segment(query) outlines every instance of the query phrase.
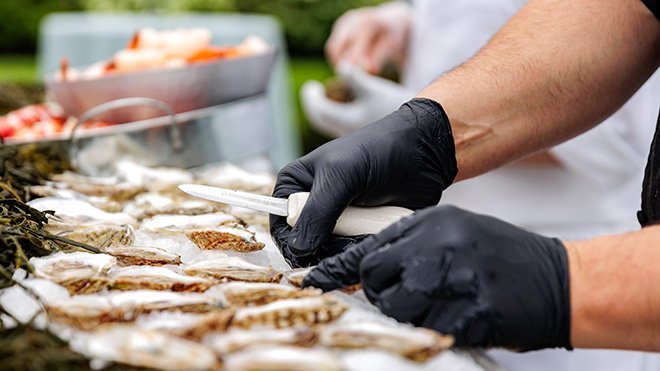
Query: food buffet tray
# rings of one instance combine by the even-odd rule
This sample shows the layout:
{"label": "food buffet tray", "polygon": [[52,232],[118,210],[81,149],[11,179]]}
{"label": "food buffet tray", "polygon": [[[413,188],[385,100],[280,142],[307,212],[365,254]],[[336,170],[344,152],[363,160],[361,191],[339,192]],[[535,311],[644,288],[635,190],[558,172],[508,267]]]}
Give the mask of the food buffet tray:
{"label": "food buffet tray", "polygon": [[[47,77],[45,83],[52,98],[61,105],[68,116],[80,117],[85,112],[101,104],[118,99],[129,97],[145,97],[159,100],[169,105],[175,113],[187,112],[231,102],[240,99],[264,93],[268,85],[276,54],[276,49],[272,48],[266,52],[254,55],[193,64],[183,67],[147,70],[135,72],[110,75],[95,79],[66,81],[57,81],[54,76]],[[133,122],[162,115],[162,113],[149,107],[136,108],[120,109],[105,113],[95,119],[108,122],[117,123]]]}

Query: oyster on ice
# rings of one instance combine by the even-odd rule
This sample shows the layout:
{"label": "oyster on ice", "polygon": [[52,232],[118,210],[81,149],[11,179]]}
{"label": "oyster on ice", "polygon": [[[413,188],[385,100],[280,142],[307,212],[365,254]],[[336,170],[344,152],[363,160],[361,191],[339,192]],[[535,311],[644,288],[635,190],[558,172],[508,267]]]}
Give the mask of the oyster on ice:
{"label": "oyster on ice", "polygon": [[282,274],[271,267],[266,267],[253,264],[237,257],[223,257],[205,260],[201,260],[191,263],[183,268],[187,274],[206,277],[211,277],[226,281],[268,282],[278,282],[282,279]]}
{"label": "oyster on ice", "polygon": [[196,340],[200,340],[209,333],[224,333],[228,328],[235,312],[231,309],[223,309],[207,313],[195,313],[165,312],[153,313],[139,317],[135,323],[138,327],[150,330],[154,330],[166,332],[178,336]]}
{"label": "oyster on ice", "polygon": [[423,362],[442,351],[450,348],[454,342],[454,337],[442,335],[432,330],[401,325],[391,325],[375,322],[348,322],[333,324],[321,330],[319,340],[322,346],[354,349],[375,348],[398,354],[418,362]]}
{"label": "oyster on ice", "polygon": [[228,304],[235,306],[260,305],[266,304],[278,300],[315,296],[322,295],[322,290],[312,288],[304,289],[300,289],[282,285],[275,283],[249,282],[229,282],[216,286],[214,289],[222,293]]}
{"label": "oyster on ice", "polygon": [[182,291],[193,292],[203,292],[213,285],[213,281],[203,278],[179,274],[170,269],[164,267],[142,266],[120,268],[112,272],[111,277],[112,281],[111,288],[119,290],[138,290],[142,289],[161,290],[168,290],[178,292]]}
{"label": "oyster on ice", "polygon": [[273,346],[271,347],[261,347],[249,348],[241,352],[230,354],[223,358],[224,366],[227,371],[306,371],[310,370],[321,371],[338,371],[343,370],[340,362],[327,351],[322,349],[311,349],[298,347],[284,346]]}
{"label": "oyster on ice", "polygon": [[115,258],[106,254],[95,254],[83,252],[75,252],[67,253],[60,252],[41,258],[31,258],[30,263],[35,269],[34,273],[36,277],[47,279],[57,283],[63,286],[73,295],[91,293],[97,292],[108,286],[110,281],[107,275],[108,271],[116,262]]}
{"label": "oyster on ice", "polygon": [[113,256],[117,259],[118,265],[122,266],[139,265],[147,265],[156,266],[169,264],[176,265],[181,264],[180,256],[176,254],[170,253],[162,249],[156,247],[140,246],[132,246],[112,245],[103,249],[105,253]]}
{"label": "oyster on ice", "polygon": [[55,235],[97,247],[103,249],[112,245],[128,245],[132,244],[135,238],[134,229],[131,225],[100,224],[85,225],[65,224],[49,224],[44,228]]}
{"label": "oyster on ice", "polygon": [[129,322],[135,320],[139,315],[155,311],[171,311],[176,310],[184,312],[205,312],[222,308],[213,298],[198,294],[177,293],[164,291],[140,290],[134,291],[114,293],[106,296],[93,295],[82,295],[48,302],[46,306],[49,317],[52,321],[66,324],[84,330],[89,330],[103,323],[120,322]]}
{"label": "oyster on ice", "polygon": [[142,165],[130,160],[120,160],[115,163],[115,170],[118,177],[130,184],[134,184],[143,186],[151,191],[167,192],[170,191],[178,192],[177,185],[184,183],[190,183],[194,181],[194,176],[189,172],[182,169],[171,167],[149,167]]}
{"label": "oyster on ice", "polygon": [[172,195],[168,195],[159,193],[150,192],[137,195],[134,200],[127,204],[124,208],[124,212],[140,220],[162,214],[177,215],[195,215],[215,213],[225,211],[226,207],[219,203],[214,203],[199,199],[195,199],[183,196],[176,197]]}
{"label": "oyster on ice", "polygon": [[331,322],[339,318],[348,309],[347,305],[338,299],[328,294],[319,296],[280,300],[261,306],[238,308],[231,325],[242,328],[250,328],[258,326],[279,328],[309,326]]}
{"label": "oyster on ice", "polygon": [[172,370],[203,370],[216,369],[220,366],[214,353],[202,344],[157,331],[152,331],[121,325],[113,325],[103,327],[87,335],[72,339],[72,347],[90,358],[119,363],[139,367]]}
{"label": "oyster on ice", "polygon": [[121,211],[123,207],[123,205],[117,201],[111,200],[106,197],[89,196],[67,189],[60,189],[52,186],[44,185],[29,186],[30,193],[41,197],[56,197],[68,199],[76,199],[84,201],[106,212],[113,213]]}
{"label": "oyster on ice", "polygon": [[195,215],[158,215],[143,221],[139,229],[144,231],[161,233],[165,232],[185,235],[201,249],[212,249],[229,250],[243,252],[249,252],[263,249],[264,244],[256,241],[254,232],[249,231],[243,226],[241,221],[230,215],[221,213]]}
{"label": "oyster on ice", "polygon": [[222,334],[213,334],[208,336],[204,339],[204,343],[210,346],[217,355],[221,356],[241,350],[251,346],[276,345],[290,345],[304,347],[312,346],[316,340],[316,335],[314,331],[308,328],[285,328],[281,329],[271,329],[253,330],[249,331],[238,329],[234,329]]}
{"label": "oyster on ice", "polygon": [[131,216],[121,213],[117,213],[107,212],[96,207],[87,202],[78,199],[74,199],[51,197],[45,197],[32,200],[27,204],[36,209],[42,211],[50,210],[55,211],[56,216],[49,216],[49,223],[46,227],[51,227],[51,224],[69,225],[74,224],[83,224],[87,225],[98,224],[113,224],[117,225],[128,224],[135,224],[136,220]]}

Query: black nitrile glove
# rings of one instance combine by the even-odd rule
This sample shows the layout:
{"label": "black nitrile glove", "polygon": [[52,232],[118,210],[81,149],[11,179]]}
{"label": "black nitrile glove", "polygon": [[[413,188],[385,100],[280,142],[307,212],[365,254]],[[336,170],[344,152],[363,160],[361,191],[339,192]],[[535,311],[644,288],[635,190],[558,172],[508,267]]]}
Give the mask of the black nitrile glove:
{"label": "black nitrile glove", "polygon": [[[271,235],[285,257],[294,265],[312,264],[322,256],[327,256],[334,252],[327,249],[325,244],[333,229],[339,216],[348,205],[367,206],[391,205],[417,209],[437,204],[444,189],[452,183],[457,172],[453,138],[449,121],[441,106],[432,100],[418,98],[405,103],[395,112],[351,134],[327,143],[303,157],[287,165],[279,172],[273,196],[283,198],[297,192],[311,192],[310,196],[294,228],[288,227],[285,217],[270,215]],[[344,239],[333,241],[339,247]]]}
{"label": "black nitrile glove", "polygon": [[303,280],[303,287],[314,286],[327,291],[360,282],[369,300],[386,314],[400,321],[435,329],[443,333],[455,335],[457,346],[504,347],[520,350],[531,350],[549,347],[570,347],[570,315],[568,263],[565,248],[559,240],[538,235],[491,217],[471,213],[454,207],[444,206],[429,208],[404,219],[339,255],[326,259]]}

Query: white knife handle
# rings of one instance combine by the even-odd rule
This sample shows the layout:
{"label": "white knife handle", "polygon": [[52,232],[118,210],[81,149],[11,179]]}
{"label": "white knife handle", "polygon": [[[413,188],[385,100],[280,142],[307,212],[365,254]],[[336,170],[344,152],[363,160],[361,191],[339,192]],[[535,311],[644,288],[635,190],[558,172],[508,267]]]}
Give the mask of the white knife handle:
{"label": "white knife handle", "polygon": [[[411,215],[413,211],[405,208],[393,206],[365,207],[348,206],[339,218],[333,231],[333,234],[344,236],[353,236],[365,234],[373,234],[377,233],[406,216]],[[304,206],[309,196],[308,192],[301,192],[290,195],[288,201],[288,211],[287,222],[290,226],[294,226],[297,221]]]}

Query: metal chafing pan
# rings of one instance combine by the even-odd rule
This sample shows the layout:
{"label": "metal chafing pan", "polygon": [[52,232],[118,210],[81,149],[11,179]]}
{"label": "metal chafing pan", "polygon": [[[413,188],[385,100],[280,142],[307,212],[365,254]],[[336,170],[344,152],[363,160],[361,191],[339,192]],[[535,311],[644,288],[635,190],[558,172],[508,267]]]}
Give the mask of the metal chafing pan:
{"label": "metal chafing pan", "polygon": [[[175,113],[189,112],[207,107],[214,106],[263,93],[267,87],[277,51],[273,48],[266,52],[249,56],[218,60],[213,62],[202,62],[174,68],[164,68],[127,73],[115,74],[88,80],[58,81],[52,76],[47,77],[45,82],[49,93],[63,108],[67,115],[78,117],[94,107],[113,100],[129,97],[146,97],[161,101],[170,106]],[[138,108],[114,109],[95,118],[99,120],[115,123],[133,122],[159,116],[163,113],[148,106]]]}

